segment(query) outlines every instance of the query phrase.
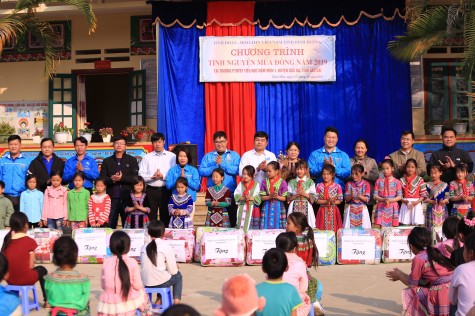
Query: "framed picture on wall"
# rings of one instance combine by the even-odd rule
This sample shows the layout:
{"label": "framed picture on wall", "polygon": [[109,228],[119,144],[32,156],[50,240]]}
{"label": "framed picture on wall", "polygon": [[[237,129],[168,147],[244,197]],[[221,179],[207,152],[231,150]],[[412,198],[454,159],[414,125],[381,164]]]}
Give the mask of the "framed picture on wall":
{"label": "framed picture on wall", "polygon": [[13,35],[8,43],[7,41],[3,47],[3,50],[14,50],[16,45],[16,37],[14,36]]}
{"label": "framed picture on wall", "polygon": [[148,19],[140,19],[139,21],[140,41],[143,42],[154,42],[155,40],[154,27],[152,23],[151,19],[147,18]]}
{"label": "framed picture on wall", "polygon": [[[52,46],[55,47],[62,47],[64,46],[65,38],[65,29],[63,24],[51,24],[51,26],[56,34],[58,34],[58,36],[55,41],[54,41]],[[41,41],[37,36],[30,32],[29,31],[28,44],[29,48],[43,48],[43,45]]]}

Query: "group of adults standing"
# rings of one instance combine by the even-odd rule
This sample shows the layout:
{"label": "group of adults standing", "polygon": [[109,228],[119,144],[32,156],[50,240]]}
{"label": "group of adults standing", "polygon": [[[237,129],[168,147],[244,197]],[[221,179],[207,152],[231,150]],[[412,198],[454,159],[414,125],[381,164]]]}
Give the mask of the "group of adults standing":
{"label": "group of adults standing", "polygon": [[[127,146],[126,139],[120,135],[113,138],[113,154],[103,160],[100,172],[94,158],[87,154],[87,140],[83,137],[79,137],[74,140],[75,155],[65,162],[54,153],[54,141],[50,138],[44,138],[40,143],[41,151],[32,161],[21,154],[21,138],[14,134],[7,139],[9,152],[0,159],[0,180],[5,182],[4,195],[11,200],[15,210],[18,211],[20,194],[26,189],[25,180],[27,173],[32,173],[37,177],[38,189],[44,192],[49,183],[52,170],[63,174],[63,183],[72,186],[73,175],[79,171],[84,172],[86,180],[83,187],[91,191],[96,178],[100,175],[107,179],[107,192],[112,200],[109,226],[116,229],[119,216],[124,224],[126,216],[122,202],[123,197],[131,191],[134,177],[139,176],[143,177],[147,185],[146,190],[150,206],[150,219],[156,219],[159,213],[161,220],[168,224],[169,218],[168,207],[171,191],[166,185],[167,173],[180,163],[174,153],[165,150],[165,134],[155,133],[151,138],[153,151],[144,156],[139,165],[136,159],[126,153]],[[213,136],[215,150],[204,155],[198,169],[199,176],[208,179],[208,186],[214,185],[211,178],[214,169],[221,168],[225,174],[223,184],[233,193],[237,185],[236,179],[246,165],[251,165],[256,169],[255,181],[259,183],[266,177],[265,168],[269,162],[278,160],[275,154],[267,150],[269,138],[267,133],[260,131],[254,135],[254,148],[246,152],[240,157],[238,153],[229,149],[227,134],[218,130]],[[312,152],[308,160],[310,175],[320,183],[323,164],[332,164],[335,168],[335,182],[343,187],[350,174],[351,168],[354,164],[361,164],[365,169],[364,177],[372,187],[379,176],[376,160],[367,156],[368,144],[364,139],[358,139],[354,145],[354,156],[351,158],[337,147],[338,139],[338,129],[329,126],[325,131],[323,139],[325,146]],[[404,131],[401,135],[401,147],[386,157],[393,160],[395,166],[394,175],[397,179],[403,176],[405,162],[412,157],[418,164],[417,174],[422,175],[429,171],[430,165],[439,164],[444,168],[443,181],[449,183],[455,179],[455,166],[462,163],[466,164],[470,173],[473,168],[473,162],[468,152],[456,147],[456,131],[451,128],[444,128],[442,132],[442,149],[433,152],[427,167],[424,154],[414,149],[414,134],[410,131]],[[295,163],[299,160],[300,144],[291,141],[286,148],[287,155],[284,159],[278,158],[282,166],[281,175],[286,182],[295,177]],[[232,225],[236,224],[236,206],[234,202],[228,210]],[[191,164],[191,156],[187,153],[187,163]],[[371,201],[368,210],[372,211]],[[178,165],[177,170],[179,176],[180,170]]]}

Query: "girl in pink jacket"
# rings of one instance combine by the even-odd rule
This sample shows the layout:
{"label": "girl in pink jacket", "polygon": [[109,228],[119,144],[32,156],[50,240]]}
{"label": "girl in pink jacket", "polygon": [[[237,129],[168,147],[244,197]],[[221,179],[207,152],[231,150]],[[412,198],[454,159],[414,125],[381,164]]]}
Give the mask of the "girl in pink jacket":
{"label": "girl in pink jacket", "polygon": [[63,225],[68,219],[67,196],[67,188],[61,185],[62,181],[62,177],[60,171],[51,171],[51,185],[46,188],[44,195],[44,202],[42,216],[43,227],[53,228],[57,229],[61,229]]}

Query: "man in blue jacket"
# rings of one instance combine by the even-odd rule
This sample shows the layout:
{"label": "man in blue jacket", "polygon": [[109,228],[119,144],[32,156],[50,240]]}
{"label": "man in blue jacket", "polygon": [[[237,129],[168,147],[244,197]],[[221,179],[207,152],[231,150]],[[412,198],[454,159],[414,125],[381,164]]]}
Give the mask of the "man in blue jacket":
{"label": "man in blue jacket", "polygon": [[339,184],[344,191],[345,185],[345,179],[349,177],[351,172],[351,165],[349,157],[347,154],[336,147],[338,140],[338,130],[333,127],[327,127],[324,136],[324,145],[323,147],[312,152],[308,162],[311,176],[316,178],[316,183],[322,182],[321,176],[322,170],[324,164],[330,164],[335,167],[336,175],[334,181]]}
{"label": "man in blue jacket", "polygon": [[8,145],[9,153],[5,154],[0,160],[0,180],[4,181],[5,185],[4,195],[12,202],[15,212],[19,212],[19,202],[21,193],[26,190],[25,181],[31,159],[24,156],[21,152],[21,138],[17,135],[11,135],[8,139]]}
{"label": "man in blue jacket", "polygon": [[[237,185],[236,181],[236,177],[239,171],[240,155],[236,152],[228,149],[227,146],[228,142],[226,133],[223,131],[216,131],[213,136],[215,150],[206,154],[202,159],[201,163],[198,170],[201,177],[207,177],[207,186],[209,187],[214,185],[211,177],[213,170],[219,167],[223,169],[225,173],[223,184],[225,186],[230,190],[232,195],[233,195]],[[232,204],[228,209],[230,221],[232,227],[236,226],[236,205],[233,197]]]}
{"label": "man in blue jacket", "polygon": [[73,178],[75,173],[79,171],[84,172],[86,178],[84,183],[84,187],[91,192],[93,188],[94,184],[94,180],[99,176],[98,166],[94,158],[86,154],[88,142],[86,138],[80,136],[75,139],[74,143],[76,155],[68,159],[65,164],[63,178],[63,183],[69,183],[69,187],[70,189],[74,188]]}

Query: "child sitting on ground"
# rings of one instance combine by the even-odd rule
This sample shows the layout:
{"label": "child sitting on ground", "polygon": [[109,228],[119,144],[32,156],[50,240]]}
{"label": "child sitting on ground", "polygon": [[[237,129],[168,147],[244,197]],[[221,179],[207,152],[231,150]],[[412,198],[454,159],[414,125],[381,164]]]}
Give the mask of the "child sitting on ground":
{"label": "child sitting on ground", "polygon": [[45,288],[50,305],[54,307],[60,307],[77,310],[77,315],[89,315],[90,282],[87,276],[73,269],[76,265],[78,253],[78,247],[74,240],[69,237],[63,236],[56,240],[53,246],[53,263],[59,268],[54,272],[45,277]]}
{"label": "child sitting on ground", "polygon": [[[6,291],[4,286],[0,285],[0,315],[21,316],[22,314],[21,308],[20,301],[19,297],[13,293]],[[8,278],[8,262],[5,256],[0,252],[0,283],[4,279]]]}
{"label": "child sitting on ground", "polygon": [[262,311],[266,303],[265,297],[258,297],[255,281],[246,274],[241,274],[225,280],[222,289],[222,304],[220,308],[214,312],[214,316],[223,316],[234,315],[249,316],[254,315],[257,310]]}
{"label": "child sitting on ground", "polygon": [[266,300],[266,305],[262,312],[258,311],[255,315],[260,316],[290,315],[293,316],[297,316],[297,309],[302,303],[302,301],[299,294],[294,286],[288,283],[283,282],[282,280],[284,272],[288,270],[288,262],[285,254],[281,249],[273,248],[266,252],[263,258],[262,267],[263,272],[267,274],[267,281],[260,283],[256,286],[257,290],[259,296],[263,296]]}

